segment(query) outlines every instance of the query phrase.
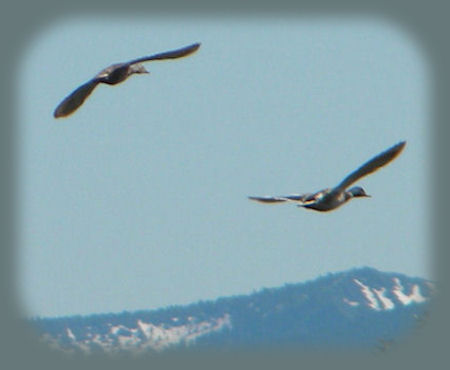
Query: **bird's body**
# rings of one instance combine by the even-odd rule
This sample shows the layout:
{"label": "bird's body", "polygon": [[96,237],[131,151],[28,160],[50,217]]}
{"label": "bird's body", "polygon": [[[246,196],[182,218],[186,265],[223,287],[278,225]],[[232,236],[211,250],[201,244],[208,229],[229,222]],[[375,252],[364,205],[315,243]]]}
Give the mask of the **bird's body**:
{"label": "bird's body", "polygon": [[62,101],[54,111],[54,117],[56,118],[68,116],[81,106],[86,99],[92,92],[99,83],[104,83],[110,85],[116,85],[126,80],[131,75],[137,73],[150,73],[140,63],[149,61],[160,60],[174,59],[183,57],[193,53],[201,46],[198,42],[180,49],[156,54],[132,60],[128,62],[114,64],[102,70],[90,80],[75,90]]}
{"label": "bird's body", "polygon": [[[118,63],[110,66],[104,69],[97,74],[94,78],[98,83],[105,83],[111,85],[115,85],[122,82],[128,78],[132,73],[138,73],[140,72],[134,72],[132,68],[133,64],[123,63]],[[142,73],[146,73],[144,70]]]}
{"label": "bird's body", "polygon": [[249,199],[264,203],[270,203],[293,202],[297,203],[299,207],[307,208],[322,212],[331,211],[341,206],[354,197],[371,197],[365,193],[364,189],[358,186],[353,187],[347,190],[347,188],[361,178],[374,172],[391,161],[400,154],[407,142],[404,141],[397,144],[376,156],[361,166],[342,180],[336,187],[324,189],[315,193],[297,194],[282,196],[266,196],[262,197],[250,196]]}

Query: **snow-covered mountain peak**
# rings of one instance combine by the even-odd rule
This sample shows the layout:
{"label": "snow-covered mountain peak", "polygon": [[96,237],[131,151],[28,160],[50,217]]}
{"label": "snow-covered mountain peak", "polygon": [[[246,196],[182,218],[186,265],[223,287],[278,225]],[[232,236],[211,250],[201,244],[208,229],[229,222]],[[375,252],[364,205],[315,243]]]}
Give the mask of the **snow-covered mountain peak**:
{"label": "snow-covered mountain peak", "polygon": [[[385,283],[385,286],[380,286],[376,287],[365,284],[359,279],[355,277],[351,280],[361,293],[362,300],[352,300],[345,296],[342,298],[343,302],[352,307],[357,307],[361,305],[366,306],[376,311],[385,310],[392,310],[400,306],[405,306],[417,303],[423,303],[429,300],[431,296],[430,291],[434,289],[433,283],[429,282],[421,287],[418,283],[413,283],[409,282],[407,288],[403,285],[399,277],[393,277],[390,281]],[[426,294],[422,293],[423,290],[428,290]]]}

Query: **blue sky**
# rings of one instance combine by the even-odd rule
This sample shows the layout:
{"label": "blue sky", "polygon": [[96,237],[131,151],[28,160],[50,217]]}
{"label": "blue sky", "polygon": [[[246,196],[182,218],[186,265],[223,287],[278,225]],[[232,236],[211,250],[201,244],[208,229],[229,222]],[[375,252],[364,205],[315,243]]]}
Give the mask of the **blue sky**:
{"label": "blue sky", "polygon": [[[429,190],[430,156],[430,73],[427,57],[412,36],[392,22],[374,18],[191,17],[153,16],[149,17],[62,18],[32,37],[24,48],[18,74],[19,162],[19,247],[17,259],[17,287],[25,316],[56,316],[154,308],[250,292],[262,288],[313,279],[327,273],[362,266],[432,278],[428,222],[430,210],[423,195]],[[298,208],[291,204],[263,205],[248,201],[246,196],[311,192],[335,185],[351,170],[402,139],[409,142],[400,157],[380,171],[358,182],[373,198],[355,200],[336,211],[324,214]],[[100,85],[78,111],[68,118],[54,120],[52,111],[67,94],[110,64],[185,46],[194,42],[203,43],[197,54],[179,60],[146,63],[150,75],[138,75],[115,87]]]}

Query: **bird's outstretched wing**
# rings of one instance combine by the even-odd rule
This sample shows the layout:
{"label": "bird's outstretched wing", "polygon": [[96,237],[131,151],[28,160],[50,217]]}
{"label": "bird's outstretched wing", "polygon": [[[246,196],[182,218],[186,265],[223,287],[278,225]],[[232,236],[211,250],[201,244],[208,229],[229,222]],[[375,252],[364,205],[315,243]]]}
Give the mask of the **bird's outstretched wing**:
{"label": "bird's outstretched wing", "polygon": [[98,84],[98,80],[94,78],[82,85],[76,89],[69,95],[58,105],[53,114],[55,118],[64,117],[72,113],[80,106],[81,106],[86,99],[92,92]]}
{"label": "bird's outstretched wing", "polygon": [[383,166],[387,164],[397,157],[401,152],[406,145],[406,141],[402,141],[374,157],[365,163],[342,180],[341,183],[332,191],[343,191],[358,180],[363,177],[374,172]]}
{"label": "bird's outstretched wing", "polygon": [[305,199],[307,199],[312,194],[308,193],[306,194],[297,194],[282,196],[262,196],[264,197],[251,196],[247,197],[251,200],[257,201],[263,203],[275,203],[288,202],[292,202],[303,203]]}
{"label": "bird's outstretched wing", "polygon": [[143,57],[126,62],[130,65],[147,61],[173,59],[180,58],[191,54],[195,52],[200,47],[200,43],[195,43],[179,49],[160,53],[149,56]]}

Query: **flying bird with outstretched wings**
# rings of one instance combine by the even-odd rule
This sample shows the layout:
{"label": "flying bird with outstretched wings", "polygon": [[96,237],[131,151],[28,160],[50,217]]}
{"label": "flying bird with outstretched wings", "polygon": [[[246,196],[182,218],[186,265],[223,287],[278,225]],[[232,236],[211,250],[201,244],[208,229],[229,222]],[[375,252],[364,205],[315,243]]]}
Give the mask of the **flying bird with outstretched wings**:
{"label": "flying bird with outstretched wings", "polygon": [[132,60],[127,62],[114,64],[100,71],[97,75],[87,82],[76,89],[61,102],[54,111],[54,117],[56,118],[68,116],[81,106],[98,84],[103,83],[110,85],[115,85],[124,81],[131,75],[137,73],[149,73],[141,63],[149,61],[173,59],[184,57],[193,53],[200,47],[200,43],[194,43],[194,44],[175,50],[160,53]]}
{"label": "flying bird with outstretched wings", "polygon": [[406,145],[406,141],[402,141],[374,157],[365,163],[356,170],[344,178],[338,185],[333,188],[329,188],[321,190],[315,193],[297,194],[282,196],[265,196],[261,197],[255,196],[250,196],[249,199],[263,203],[295,202],[298,206],[323,212],[334,210],[348,201],[353,198],[360,197],[370,197],[362,187],[356,186],[347,190],[348,187],[353,184],[361,178],[370,174],[382,167],[386,165],[399,155]]}

